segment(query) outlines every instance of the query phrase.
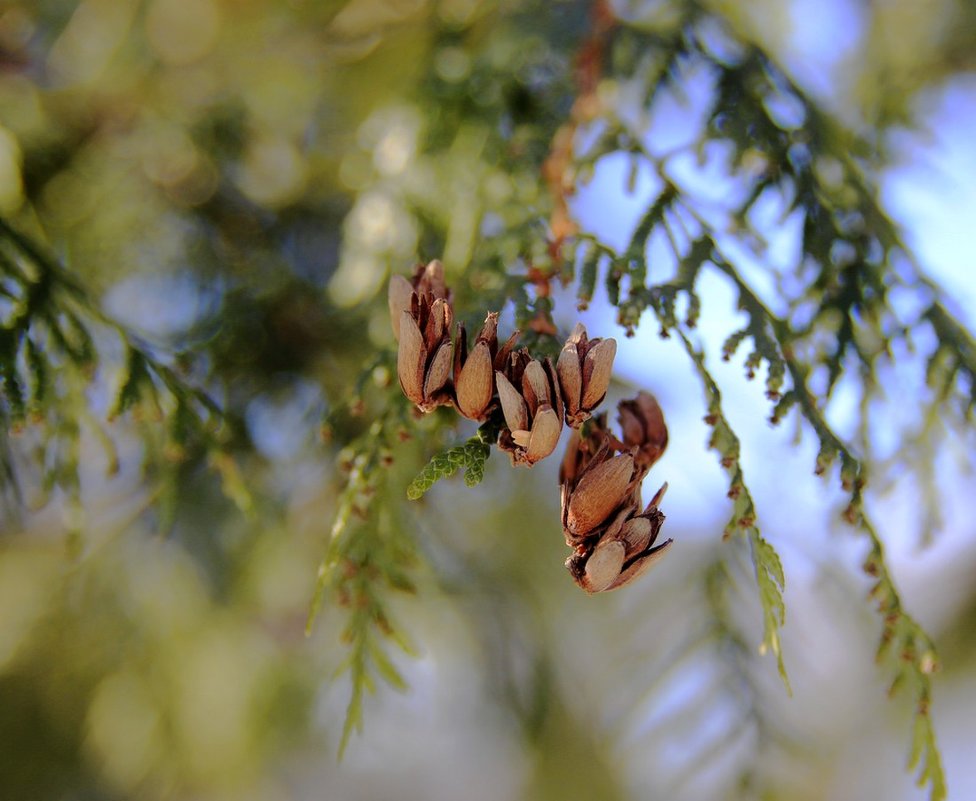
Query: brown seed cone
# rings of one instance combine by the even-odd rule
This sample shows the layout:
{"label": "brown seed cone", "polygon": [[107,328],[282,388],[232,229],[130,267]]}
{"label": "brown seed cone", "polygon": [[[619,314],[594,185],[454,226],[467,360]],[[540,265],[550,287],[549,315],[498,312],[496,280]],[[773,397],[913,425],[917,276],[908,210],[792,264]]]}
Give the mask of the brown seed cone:
{"label": "brown seed cone", "polygon": [[388,288],[388,302],[393,330],[396,338],[400,339],[400,325],[402,318],[402,312],[411,310],[412,296],[427,297],[429,305],[439,298],[451,303],[451,295],[445,283],[443,264],[438,260],[433,260],[427,264],[416,264],[413,278],[409,280],[398,274],[391,276]]}
{"label": "brown seed cone", "polygon": [[572,433],[560,470],[562,521],[566,540],[575,552],[565,563],[576,583],[588,593],[611,591],[637,579],[662,557],[673,541],[655,545],[665,517],[658,508],[667,486],[663,485],[642,511],[640,484],[666,445],[667,433],[659,406],[649,393],[641,393],[636,399],[622,402],[619,407],[624,440],[617,440],[606,428],[606,415],[601,415],[585,426],[586,436],[576,430]]}
{"label": "brown seed cone", "polygon": [[592,416],[592,412],[604,399],[611,379],[613,363],[616,352],[616,341],[612,339],[588,339],[585,328],[582,324],[577,324],[563,348],[556,365],[566,408],[566,423],[575,429]]}
{"label": "brown seed cone", "polygon": [[614,454],[620,442],[601,429],[595,428],[585,440],[577,431],[572,434],[560,470],[562,522],[567,543],[575,547],[585,540],[599,536],[621,511],[632,507],[639,508],[639,486],[644,473],[637,468],[630,453]]}
{"label": "brown seed cone", "polygon": [[498,313],[489,312],[470,352],[468,351],[465,329],[462,323],[458,322],[458,331],[455,342],[453,379],[454,383],[454,400],[456,409],[467,418],[483,422],[494,408],[495,384],[494,371],[505,363],[519,335],[517,330],[499,349],[497,337]]}
{"label": "brown seed cone", "polygon": [[657,507],[666,489],[665,484],[643,511],[639,511],[639,492],[636,499],[638,506],[625,505],[595,539],[591,538],[578,544],[573,555],[567,560],[566,565],[576,583],[588,593],[611,591],[636,580],[660,560],[673,541],[670,539],[659,545],[655,544],[665,518]]}
{"label": "brown seed cone", "polygon": [[564,410],[555,370],[549,358],[543,362],[532,358],[525,349],[511,354],[506,368],[495,372],[498,395],[506,425],[499,435],[498,446],[509,453],[513,464],[529,466],[552,453],[558,441],[562,426]]}
{"label": "brown seed cone", "polygon": [[[606,533],[595,544],[581,547],[566,561],[566,566],[575,582],[589,594],[610,591],[630,583],[640,577],[662,558],[673,542],[670,538],[659,545],[654,545],[664,521],[664,516],[655,506],[645,513],[628,519],[616,533]],[[638,531],[638,537],[631,536]]]}
{"label": "brown seed cone", "polygon": [[428,412],[440,405],[452,402],[446,387],[451,375],[452,355],[451,331],[453,320],[453,312],[448,302],[442,298],[431,300],[431,295],[413,293],[411,297],[411,309],[401,311],[397,365],[398,378],[404,394],[423,412]]}
{"label": "brown seed cone", "polygon": [[662,455],[668,444],[668,433],[661,408],[653,395],[642,390],[635,399],[619,402],[618,407],[618,419],[623,435],[623,442],[626,447],[635,451],[635,462],[645,470],[649,469]]}
{"label": "brown seed cone", "polygon": [[567,484],[564,525],[567,538],[581,540],[593,535],[628,498],[634,490],[635,469],[633,458],[628,453],[590,461],[575,487]]}
{"label": "brown seed cone", "polygon": [[[612,434],[606,427],[606,415],[605,413],[591,419],[589,425],[571,432],[560,469],[559,478],[559,483],[575,482],[579,474],[590,460],[605,444],[611,449],[618,452],[624,452],[626,448],[623,443]],[[581,433],[586,430],[586,437]]]}

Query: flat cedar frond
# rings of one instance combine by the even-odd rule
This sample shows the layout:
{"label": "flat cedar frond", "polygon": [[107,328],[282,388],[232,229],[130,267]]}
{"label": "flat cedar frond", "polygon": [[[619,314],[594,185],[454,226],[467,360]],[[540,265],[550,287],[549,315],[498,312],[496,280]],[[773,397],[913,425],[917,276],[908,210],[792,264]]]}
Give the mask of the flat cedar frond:
{"label": "flat cedar frond", "polygon": [[771,544],[762,537],[754,526],[748,531],[763,616],[764,628],[763,653],[767,647],[776,655],[778,670],[788,692],[792,693],[785,668],[779,636],[779,630],[785,623],[785,606],[782,593],[785,589],[785,576],[779,556]]}
{"label": "flat cedar frond", "polygon": [[[105,354],[120,343],[125,354],[120,385],[106,422],[128,413],[137,422],[149,420],[166,425],[142,426],[144,448],[170,463],[183,461],[192,454],[209,453],[223,469],[224,485],[234,502],[248,506],[242,481],[227,481],[235,470],[223,448],[225,437],[223,410],[203,391],[191,385],[170,366],[151,354],[149,346],[116,320],[105,314],[79,281],[42,247],[0,217],[0,271],[8,304],[0,328],[0,379],[3,388],[0,414],[14,430],[37,424],[46,449],[54,456],[45,466],[40,485],[42,503],[48,501],[54,488],[62,490],[73,513],[66,515],[71,553],[80,554],[83,513],[79,468],[82,433],[90,430],[106,451],[109,475],[118,469],[118,455],[107,426],[87,410],[89,389],[98,382],[98,371],[112,367]],[[175,480],[174,471],[161,470],[157,473],[164,481]]]}
{"label": "flat cedar frond", "polygon": [[938,399],[948,402],[958,391],[962,417],[968,421],[972,419],[976,401],[976,340],[945,308],[941,303],[935,302],[925,311],[924,316],[934,329],[938,337],[939,345],[929,358],[927,370],[928,383],[936,390]]}
{"label": "flat cedar frond", "polygon": [[854,484],[851,502],[844,515],[869,538],[871,549],[862,569],[874,582],[869,595],[884,623],[878,651],[878,661],[895,674],[889,691],[893,695],[902,688],[914,696],[915,718],[913,726],[909,770],[919,767],[918,786],[930,785],[930,798],[940,801],[946,797],[947,791],[943,768],[930,713],[931,691],[931,676],[939,667],[934,644],[919,624],[906,612],[885,561],[883,544],[874,527],[864,513],[861,484]]}
{"label": "flat cedar frond", "polygon": [[[743,635],[734,597],[730,597],[737,584],[737,563],[721,556],[703,571],[702,587],[713,627],[712,634],[700,647],[713,649],[727,675],[725,686],[738,705],[739,717],[733,725],[736,740],[748,733],[754,736],[754,756],[742,762],[737,771],[737,782],[732,785],[730,797],[740,798],[747,789],[753,794],[744,797],[760,797],[763,783],[761,774],[769,751],[776,748],[801,751],[805,749],[802,731],[788,729],[769,713],[765,697],[770,687],[758,678],[755,666],[755,647]],[[728,737],[713,749],[699,756],[692,762],[693,770],[699,771],[703,765],[727,752],[729,747]],[[778,564],[778,559],[772,551],[770,564]],[[750,546],[759,532],[750,532]],[[761,602],[766,615],[765,602]]]}
{"label": "flat cedar frond", "polygon": [[749,542],[763,616],[764,630],[761,652],[769,651],[776,657],[778,670],[789,693],[790,687],[782,652],[779,630],[785,624],[785,606],[782,595],[785,588],[785,576],[781,561],[773,546],[760,535],[756,520],[756,509],[750,492],[745,482],[739,459],[740,449],[739,439],[730,426],[722,410],[720,389],[705,366],[703,355],[695,349],[685,334],[679,330],[679,337],[701,378],[706,398],[707,415],[706,421],[713,429],[708,445],[719,453],[721,465],[730,478],[729,496],[733,501],[733,513],[723,535],[726,539],[740,532]]}
{"label": "flat cedar frond", "polygon": [[323,605],[331,598],[346,617],[340,639],[349,649],[336,674],[349,674],[351,689],[338,749],[340,759],[352,734],[362,730],[364,694],[375,691],[377,677],[396,689],[406,689],[406,683],[388,655],[388,643],[392,643],[403,653],[414,654],[405,634],[391,621],[386,596],[390,590],[411,593],[415,591],[409,572],[415,560],[413,545],[397,521],[403,518],[386,484],[389,466],[392,462],[391,442],[404,425],[403,406],[394,406],[389,414],[377,420],[345,449],[341,462],[347,475],[345,485],[339,495],[326,552],[319,567],[316,584],[306,623],[306,634],[310,635]]}
{"label": "flat cedar frond", "polygon": [[387,641],[392,641],[403,652],[413,655],[413,650],[403,634],[397,630],[388,615],[383,594],[384,582],[376,580],[374,573],[383,571],[389,555],[384,546],[383,534],[367,524],[346,539],[346,547],[341,548],[340,574],[334,576],[333,585],[339,605],[349,611],[340,639],[349,648],[347,656],[337,670],[337,676],[348,672],[351,690],[337,752],[341,758],[353,733],[361,731],[363,724],[363,703],[365,694],[376,692],[376,677],[397,690],[406,690],[407,684],[389,657]]}
{"label": "flat cedar frond", "polygon": [[455,446],[435,455],[407,487],[406,494],[409,499],[416,500],[422,497],[437,481],[452,476],[459,468],[465,471],[464,478],[465,486],[474,487],[483,480],[485,464],[491,452],[490,447],[497,439],[497,425],[485,424],[476,434],[461,445]]}

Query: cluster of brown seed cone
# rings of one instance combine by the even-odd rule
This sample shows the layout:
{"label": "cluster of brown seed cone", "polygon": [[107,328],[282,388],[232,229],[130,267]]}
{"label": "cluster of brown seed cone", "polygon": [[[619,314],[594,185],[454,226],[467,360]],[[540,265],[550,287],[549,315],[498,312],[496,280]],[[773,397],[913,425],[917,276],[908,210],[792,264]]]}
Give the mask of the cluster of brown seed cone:
{"label": "cluster of brown seed cone", "polygon": [[389,284],[389,305],[394,332],[398,339],[397,373],[403,393],[424,413],[442,405],[452,405],[463,416],[482,423],[500,407],[504,422],[497,445],[508,453],[514,465],[530,466],[554,452],[564,423],[574,429],[560,471],[562,522],[566,542],[575,551],[566,564],[574,580],[590,594],[615,589],[636,579],[661,557],[672,541],[655,544],[665,516],[656,508],[667,486],[662,487],[646,507],[642,506],[640,489],[643,478],[664,451],[668,436],[662,413],[654,397],[645,392],[618,405],[621,439],[607,430],[605,413],[590,420],[608,390],[616,348],[615,339],[589,339],[582,324],[577,325],[556,361],[533,358],[525,348],[517,349],[518,331],[500,346],[497,339],[498,313],[490,312],[469,351],[464,325],[459,322],[452,341],[453,308],[440,261],[418,265],[411,280],[395,274]]}

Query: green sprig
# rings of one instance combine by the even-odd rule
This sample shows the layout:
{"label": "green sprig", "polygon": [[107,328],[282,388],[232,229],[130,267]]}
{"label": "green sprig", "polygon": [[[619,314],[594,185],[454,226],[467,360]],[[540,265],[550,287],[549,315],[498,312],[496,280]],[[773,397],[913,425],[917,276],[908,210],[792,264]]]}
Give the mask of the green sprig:
{"label": "green sprig", "polygon": [[701,378],[706,397],[707,415],[706,420],[712,428],[709,446],[720,454],[720,463],[730,478],[729,496],[733,501],[733,512],[725,531],[726,539],[739,531],[749,541],[764,625],[763,639],[760,645],[760,653],[770,652],[776,657],[778,671],[789,694],[791,689],[781,647],[780,630],[785,624],[785,604],[783,598],[785,587],[785,575],[780,558],[773,545],[762,537],[757,525],[755,506],[750,492],[745,482],[739,458],[740,444],[722,409],[720,390],[704,363],[704,355],[696,350],[685,334],[679,330],[679,337]]}
{"label": "green sprig", "polygon": [[351,689],[338,749],[341,758],[353,733],[363,730],[363,698],[376,690],[377,678],[398,690],[407,686],[393,662],[386,642],[391,642],[402,652],[413,655],[413,649],[405,636],[392,621],[387,598],[389,590],[412,593],[415,588],[408,572],[415,560],[412,542],[396,523],[402,517],[387,489],[391,445],[402,420],[395,408],[378,419],[346,449],[348,478],[338,498],[338,508],[331,527],[329,543],[318,570],[315,588],[306,623],[306,635],[310,636],[317,618],[329,595],[346,616],[341,637],[349,650],[336,675],[349,674]]}
{"label": "green sprig", "polygon": [[486,462],[491,452],[490,446],[497,440],[498,430],[498,423],[490,422],[482,426],[476,434],[463,443],[433,456],[427,464],[409,485],[406,491],[407,497],[412,500],[417,500],[430,490],[437,481],[452,476],[461,468],[465,471],[464,479],[466,486],[473,487],[482,481]]}

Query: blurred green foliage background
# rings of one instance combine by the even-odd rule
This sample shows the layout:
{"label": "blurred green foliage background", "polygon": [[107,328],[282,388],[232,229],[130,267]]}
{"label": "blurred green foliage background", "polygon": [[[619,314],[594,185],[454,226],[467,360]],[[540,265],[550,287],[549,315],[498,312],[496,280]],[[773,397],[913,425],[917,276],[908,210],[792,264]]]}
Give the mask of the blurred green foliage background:
{"label": "blurred green foliage background", "polygon": [[[0,0],[0,214],[61,261],[105,313],[164,363],[210,393],[225,412],[219,448],[161,429],[173,409],[148,402],[106,423],[126,367],[119,331],[92,311],[99,358],[85,371],[60,362],[53,408],[2,434],[3,506],[0,534],[0,799],[409,799],[822,798],[915,797],[902,768],[907,709],[886,704],[871,663],[875,634],[850,547],[836,546],[839,559],[803,551],[786,634],[797,698],[786,700],[770,665],[754,653],[759,615],[747,587],[729,601],[716,599],[717,543],[725,512],[698,498],[700,517],[668,534],[686,541],[683,560],[626,596],[586,599],[565,578],[553,464],[517,475],[495,457],[480,488],[441,487],[391,525],[410,533],[416,596],[391,594],[388,611],[416,655],[393,657],[411,689],[368,697],[364,733],[335,761],[349,688],[333,678],[344,659],[342,610],[328,602],[313,637],[305,639],[305,621],[335,508],[345,444],[363,432],[390,383],[389,363],[380,362],[359,394],[363,409],[336,412],[327,442],[319,438],[320,421],[350,395],[363,368],[393,343],[382,293],[391,270],[404,273],[417,258],[442,257],[462,315],[478,321],[483,300],[505,295],[506,270],[521,257],[546,253],[536,224],[552,210],[540,167],[574,100],[574,52],[591,26],[589,3],[451,0]],[[913,93],[972,67],[973,9],[944,0],[919,17],[907,1],[873,9],[861,57],[823,103],[877,136],[911,119]],[[960,699],[972,689],[974,599],[963,568],[976,564],[971,546],[958,557],[960,597],[946,610],[920,600],[947,657],[946,680]],[[716,12],[775,52],[787,49],[790,21],[779,3],[715,3]],[[455,435],[441,425],[402,445],[385,486],[400,494],[424,458]],[[959,766],[965,724],[946,717],[947,760]],[[623,15],[639,18],[640,4],[620,4]],[[819,522],[797,522],[798,542]],[[680,439],[702,451],[699,430]],[[730,605],[735,622],[715,615]]]}

